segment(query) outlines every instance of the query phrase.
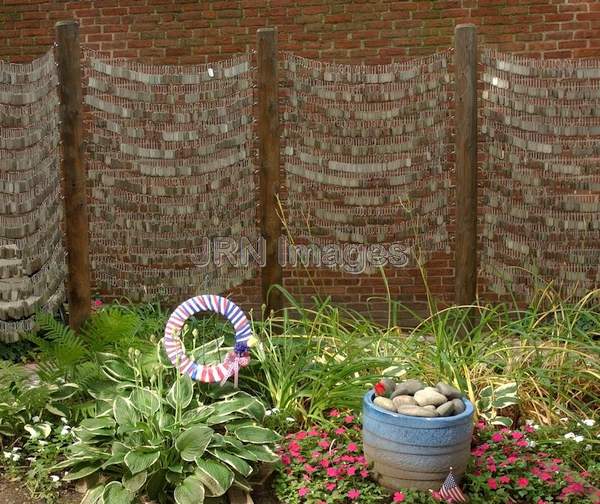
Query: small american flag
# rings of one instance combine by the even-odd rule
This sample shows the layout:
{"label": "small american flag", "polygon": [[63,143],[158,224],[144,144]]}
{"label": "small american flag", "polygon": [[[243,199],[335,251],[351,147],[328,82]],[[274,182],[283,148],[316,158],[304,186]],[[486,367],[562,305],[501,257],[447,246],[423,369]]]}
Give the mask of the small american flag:
{"label": "small american flag", "polygon": [[457,484],[453,473],[453,469],[454,468],[450,467],[450,471],[448,475],[443,483],[441,488],[439,492],[440,497],[451,503],[458,502],[467,502],[467,498],[460,489]]}

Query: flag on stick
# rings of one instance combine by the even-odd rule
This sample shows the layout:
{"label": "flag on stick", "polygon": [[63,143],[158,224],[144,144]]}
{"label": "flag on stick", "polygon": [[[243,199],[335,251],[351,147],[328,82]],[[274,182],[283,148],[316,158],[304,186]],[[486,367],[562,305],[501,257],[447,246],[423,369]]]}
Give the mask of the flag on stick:
{"label": "flag on stick", "polygon": [[466,497],[458,486],[455,478],[453,473],[453,469],[454,468],[450,467],[450,471],[448,475],[444,481],[441,488],[439,492],[440,497],[447,501],[451,503],[460,502],[464,503],[468,501]]}

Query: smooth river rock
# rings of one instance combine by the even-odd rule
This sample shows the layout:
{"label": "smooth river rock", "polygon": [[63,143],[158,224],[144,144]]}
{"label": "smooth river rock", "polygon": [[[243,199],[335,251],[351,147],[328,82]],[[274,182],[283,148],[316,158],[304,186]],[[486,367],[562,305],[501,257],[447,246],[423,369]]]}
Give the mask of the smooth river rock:
{"label": "smooth river rock", "polygon": [[398,395],[414,395],[417,391],[422,390],[425,386],[421,381],[414,379],[408,379],[396,385],[395,394]]}
{"label": "smooth river rock", "polygon": [[393,396],[392,400],[396,408],[406,405],[414,405],[414,406],[418,405],[414,398],[412,396],[408,395],[399,395],[394,397]]}
{"label": "smooth river rock", "polygon": [[421,407],[417,406],[409,405],[401,406],[397,409],[398,413],[410,416],[423,417],[436,417],[437,415],[436,411]]}
{"label": "smooth river rock", "polygon": [[450,400],[457,398],[461,398],[462,394],[459,390],[452,386],[441,382],[439,382],[436,386],[437,391],[446,396]]}
{"label": "smooth river rock", "polygon": [[432,387],[427,387],[422,390],[417,391],[414,396],[414,398],[419,405],[420,406],[426,406],[428,405],[439,406],[447,401],[447,397],[442,394]]}
{"label": "smooth river rock", "polygon": [[454,405],[453,401],[449,401],[437,407],[436,410],[439,416],[444,417],[450,416],[454,414]]}
{"label": "smooth river rock", "polygon": [[381,408],[389,411],[396,412],[396,407],[393,402],[393,401],[387,398],[380,396],[374,398],[373,403]]}
{"label": "smooth river rock", "polygon": [[465,411],[466,407],[462,399],[453,399],[451,402],[453,403],[454,411],[454,415],[457,415],[462,413]]}

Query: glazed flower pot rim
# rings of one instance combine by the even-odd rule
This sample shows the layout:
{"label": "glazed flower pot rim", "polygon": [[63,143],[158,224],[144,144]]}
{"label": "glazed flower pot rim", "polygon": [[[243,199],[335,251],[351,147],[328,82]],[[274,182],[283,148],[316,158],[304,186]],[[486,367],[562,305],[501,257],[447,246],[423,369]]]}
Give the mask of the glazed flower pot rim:
{"label": "glazed flower pot rim", "polygon": [[465,405],[465,411],[457,415],[442,417],[420,417],[402,414],[384,409],[376,405],[373,401],[375,394],[374,389],[370,389],[364,396],[363,403],[365,407],[374,409],[376,411],[391,418],[395,418],[405,420],[425,423],[438,424],[439,426],[457,423],[470,418],[474,412],[473,404],[467,398],[461,398],[461,399]]}

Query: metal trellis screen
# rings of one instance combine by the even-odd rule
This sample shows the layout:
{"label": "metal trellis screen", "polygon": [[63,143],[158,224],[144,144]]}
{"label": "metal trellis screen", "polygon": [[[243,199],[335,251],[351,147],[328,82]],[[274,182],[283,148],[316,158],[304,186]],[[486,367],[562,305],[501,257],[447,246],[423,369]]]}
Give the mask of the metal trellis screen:
{"label": "metal trellis screen", "polygon": [[84,61],[86,93],[85,100],[89,113],[88,173],[91,190],[90,219],[92,272],[96,287],[103,291],[137,300],[158,298],[176,300],[199,292],[222,291],[255,274],[257,263],[251,260],[248,266],[215,261],[211,257],[213,239],[217,237],[246,238],[255,245],[257,236],[254,171],[253,112],[255,69],[253,54],[246,54],[213,64],[186,66],[158,66],[105,58],[86,49]]}
{"label": "metal trellis screen", "polygon": [[32,329],[34,312],[41,309],[54,310],[63,300],[65,295],[64,284],[66,269],[61,230],[62,210],[59,164],[59,132],[57,84],[57,74],[52,49],[29,64],[11,64],[0,61],[0,303],[0,341],[15,341],[21,333]]}
{"label": "metal trellis screen", "polygon": [[453,196],[448,158],[451,132],[449,50],[431,56],[400,63],[376,66],[326,64],[285,53],[283,64],[287,90],[284,100],[283,152],[288,193],[287,204],[287,229],[292,239],[317,243],[370,244],[401,243],[424,258],[432,251],[449,248],[448,227]]}
{"label": "metal trellis screen", "polygon": [[581,294],[600,284],[600,60],[544,60],[524,58],[487,50],[482,53],[483,73],[483,129],[487,149],[483,246],[482,266],[493,290],[502,293],[509,291],[529,295],[536,286],[552,281],[566,292]]}

